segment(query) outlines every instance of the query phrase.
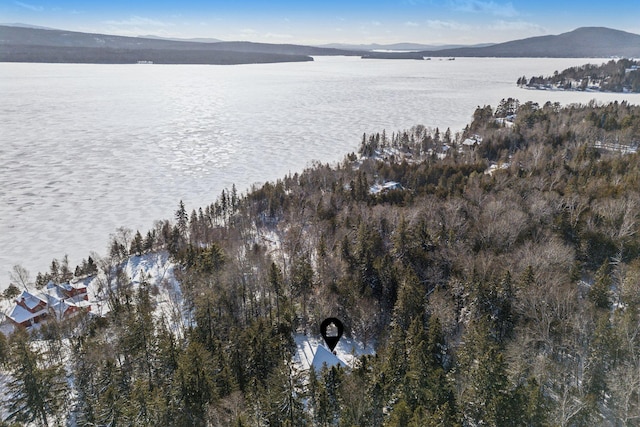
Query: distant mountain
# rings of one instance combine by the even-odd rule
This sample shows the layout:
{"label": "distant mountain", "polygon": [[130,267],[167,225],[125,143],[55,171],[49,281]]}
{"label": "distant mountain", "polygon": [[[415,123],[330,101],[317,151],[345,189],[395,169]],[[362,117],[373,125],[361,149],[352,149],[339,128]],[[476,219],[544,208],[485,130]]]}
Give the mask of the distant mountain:
{"label": "distant mountain", "polygon": [[640,35],[602,27],[583,27],[576,30],[558,35],[541,36],[507,42],[484,47],[472,47],[438,50],[429,50],[420,52],[425,56],[474,57],[601,57],[640,57]]}
{"label": "distant mountain", "polygon": [[404,51],[371,51],[362,55],[362,59],[404,59],[423,60],[424,56],[420,52]]}
{"label": "distant mountain", "polygon": [[0,26],[21,27],[19,28],[23,28],[38,29],[47,30],[55,30],[54,28],[39,26],[29,24],[17,23],[0,23]]}
{"label": "distant mountain", "polygon": [[446,49],[452,49],[464,47],[484,47],[494,45],[491,43],[486,43],[471,45],[460,45],[456,44],[438,45],[434,45],[414,43],[377,44],[349,44],[334,43],[330,44],[321,45],[318,47],[341,49],[345,50],[368,51],[423,51],[427,50],[434,51]]}
{"label": "distant mountain", "polygon": [[217,43],[223,41],[218,39],[212,38],[173,38],[163,37],[152,35],[140,35],[139,38],[172,41],[186,42],[205,43]]}
{"label": "distant mountain", "polygon": [[62,62],[101,63],[134,63],[140,61],[152,61],[156,63],[180,63],[229,64],[300,61],[312,61],[311,55],[357,55],[363,53],[315,47],[294,45],[284,45],[244,42],[223,42],[209,43],[167,40],[156,38],[128,37],[57,30],[48,30],[9,26],[0,26],[0,62]]}
{"label": "distant mountain", "polygon": [[156,63],[185,63],[228,64],[300,61],[312,61],[311,56],[338,55],[360,56],[373,51],[409,51],[425,57],[628,57],[640,57],[640,35],[602,27],[586,27],[558,35],[535,37],[491,45],[487,44],[460,47],[423,45],[412,43],[403,43],[384,45],[342,45],[308,46],[288,44],[271,44],[242,41],[216,41],[209,39],[164,39],[156,36],[128,37],[37,28],[24,24],[0,25],[0,62],[67,62],[134,63],[140,61],[152,61]]}

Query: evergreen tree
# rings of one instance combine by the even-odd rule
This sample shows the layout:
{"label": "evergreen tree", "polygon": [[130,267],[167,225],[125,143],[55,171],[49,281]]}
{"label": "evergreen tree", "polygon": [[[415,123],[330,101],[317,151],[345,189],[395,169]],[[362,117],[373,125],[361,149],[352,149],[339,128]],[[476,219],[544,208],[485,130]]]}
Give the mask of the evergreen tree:
{"label": "evergreen tree", "polygon": [[178,208],[175,214],[176,223],[178,230],[183,238],[187,237],[186,236],[187,226],[189,218],[184,204],[182,200],[181,200]]}
{"label": "evergreen tree", "polygon": [[128,379],[123,374],[122,370],[118,368],[114,359],[109,357],[104,360],[99,369],[96,391],[97,391],[96,402],[93,408],[97,425],[128,425],[131,421],[127,415],[127,409],[129,393],[129,384]]}
{"label": "evergreen tree", "polygon": [[208,406],[217,396],[214,384],[213,366],[211,366],[211,354],[205,349],[203,345],[196,341],[191,341],[183,353],[179,356],[176,375],[178,391],[178,397],[184,418],[175,421],[180,425],[191,426],[205,425],[205,417]]}
{"label": "evergreen tree", "polygon": [[129,255],[135,255],[140,256],[144,251],[144,242],[141,234],[140,231],[136,231],[136,233],[131,243],[130,249],[129,253],[131,254]]}
{"label": "evergreen tree", "polygon": [[466,387],[461,397],[461,403],[465,422],[475,426],[481,424],[490,426],[519,425],[523,411],[521,402],[510,388],[507,373],[507,364],[497,343],[492,336],[489,323],[487,319],[482,318],[472,324],[464,339],[465,344],[460,354],[459,373],[464,373],[465,378],[460,378]]}
{"label": "evergreen tree", "polygon": [[303,321],[306,325],[307,313],[307,303],[310,293],[314,286],[314,272],[307,252],[300,257],[295,259],[292,266],[291,281],[293,294],[302,298],[302,313]]}
{"label": "evergreen tree", "polygon": [[610,294],[611,279],[609,273],[610,268],[609,263],[605,261],[601,266],[596,273],[595,279],[593,284],[589,290],[588,296],[596,308],[604,310],[609,310],[611,305]]}
{"label": "evergreen tree", "polygon": [[9,391],[8,396],[7,420],[23,423],[35,423],[41,426],[48,426],[51,419],[55,420],[65,407],[65,403],[68,390],[62,367],[46,361],[40,352],[31,348],[27,333],[19,331],[12,337],[11,348],[11,373],[13,378],[7,385]]}

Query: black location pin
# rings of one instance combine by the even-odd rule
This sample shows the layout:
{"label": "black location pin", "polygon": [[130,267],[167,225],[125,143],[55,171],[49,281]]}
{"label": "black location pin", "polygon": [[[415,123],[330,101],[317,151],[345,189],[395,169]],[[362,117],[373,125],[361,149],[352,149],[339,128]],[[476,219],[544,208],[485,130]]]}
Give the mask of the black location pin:
{"label": "black location pin", "polygon": [[327,345],[331,351],[333,351],[340,339],[343,333],[344,328],[342,323],[339,319],[335,318],[326,318],[322,323],[320,327],[321,333],[324,340]]}

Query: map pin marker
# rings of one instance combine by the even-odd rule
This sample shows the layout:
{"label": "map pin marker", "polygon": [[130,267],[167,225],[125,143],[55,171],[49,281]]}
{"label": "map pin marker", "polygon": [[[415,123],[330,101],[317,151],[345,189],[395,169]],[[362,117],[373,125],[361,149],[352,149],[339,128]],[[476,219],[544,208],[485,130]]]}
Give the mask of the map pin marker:
{"label": "map pin marker", "polygon": [[322,336],[325,342],[331,351],[333,351],[340,339],[343,333],[344,328],[342,323],[339,319],[335,318],[326,318],[322,323],[320,328]]}

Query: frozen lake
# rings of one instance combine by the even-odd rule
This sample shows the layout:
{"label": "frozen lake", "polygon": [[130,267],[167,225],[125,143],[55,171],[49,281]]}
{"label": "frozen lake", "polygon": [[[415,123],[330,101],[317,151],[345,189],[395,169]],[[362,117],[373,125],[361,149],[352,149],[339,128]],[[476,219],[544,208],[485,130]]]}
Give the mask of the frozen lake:
{"label": "frozen lake", "polygon": [[513,97],[525,101],[566,103],[623,100],[640,105],[640,95],[531,91],[515,87],[518,76],[547,75],[564,68],[600,60],[560,59],[496,59],[458,58],[454,61],[434,59],[430,61],[370,60],[342,57],[320,57],[309,63],[228,66],[25,64],[0,63],[0,289],[8,286],[11,266],[21,264],[31,272],[46,271],[52,259],[68,254],[72,268],[92,251],[105,255],[110,235],[121,225],[145,233],[157,219],[172,218],[181,199],[189,210],[212,203],[223,189],[235,184],[243,192],[253,183],[273,180],[308,166],[312,160],[335,162],[358,147],[362,134],[386,130],[388,134],[420,124],[459,132],[470,120],[476,106],[489,104],[495,107],[502,98]]}

